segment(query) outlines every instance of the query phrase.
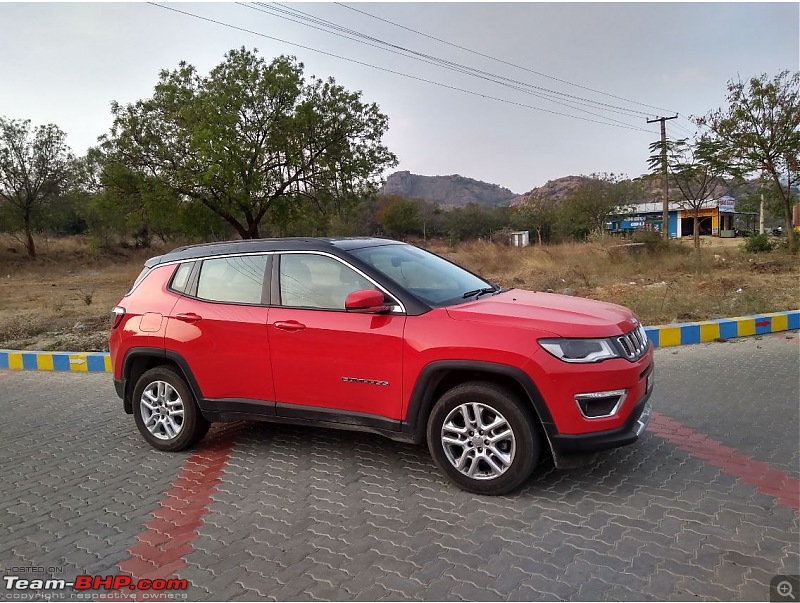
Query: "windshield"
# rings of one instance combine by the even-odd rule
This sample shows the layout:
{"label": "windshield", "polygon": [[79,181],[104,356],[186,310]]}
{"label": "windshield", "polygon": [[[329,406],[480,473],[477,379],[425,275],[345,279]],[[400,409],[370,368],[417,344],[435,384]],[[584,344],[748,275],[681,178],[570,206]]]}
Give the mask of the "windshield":
{"label": "windshield", "polygon": [[495,290],[494,285],[434,254],[410,245],[386,245],[352,250],[351,253],[429,305],[439,307],[474,299],[480,295]]}

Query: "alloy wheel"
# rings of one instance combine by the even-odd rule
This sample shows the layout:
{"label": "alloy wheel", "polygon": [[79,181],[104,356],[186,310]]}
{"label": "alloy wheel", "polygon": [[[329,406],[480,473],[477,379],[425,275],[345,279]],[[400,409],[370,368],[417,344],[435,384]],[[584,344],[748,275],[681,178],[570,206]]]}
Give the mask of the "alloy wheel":
{"label": "alloy wheel", "polygon": [[162,440],[172,440],[180,434],[184,423],[184,404],[181,397],[174,387],[167,382],[158,380],[152,382],[146,386],[142,393],[140,404],[141,414],[144,425],[153,436]]}
{"label": "alloy wheel", "polygon": [[462,474],[472,479],[481,480],[493,480],[504,474],[512,465],[516,451],[516,440],[510,425],[503,415],[487,404],[471,402],[459,405],[452,410],[444,420],[441,431],[441,440],[447,459]]}

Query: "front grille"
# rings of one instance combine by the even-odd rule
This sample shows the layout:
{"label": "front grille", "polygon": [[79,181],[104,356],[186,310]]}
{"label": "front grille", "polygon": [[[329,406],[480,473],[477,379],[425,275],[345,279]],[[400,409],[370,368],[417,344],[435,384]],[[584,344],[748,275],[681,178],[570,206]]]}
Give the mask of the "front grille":
{"label": "front grille", "polygon": [[647,336],[644,327],[640,324],[636,329],[615,339],[624,357],[631,361],[637,360],[643,356],[647,350],[648,344]]}

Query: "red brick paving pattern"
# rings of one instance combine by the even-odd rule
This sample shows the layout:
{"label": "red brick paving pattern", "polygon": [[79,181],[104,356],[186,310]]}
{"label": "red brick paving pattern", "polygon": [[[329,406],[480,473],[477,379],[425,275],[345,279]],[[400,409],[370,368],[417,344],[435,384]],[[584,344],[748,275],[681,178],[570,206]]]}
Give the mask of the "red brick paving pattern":
{"label": "red brick paving pattern", "polygon": [[768,464],[754,459],[702,433],[696,431],[660,413],[653,412],[647,428],[649,432],[662,438],[695,457],[701,459],[743,482],[753,486],[761,492],[775,498],[778,503],[800,511],[800,480],[790,477],[787,473],[773,468]]}
{"label": "red brick paving pattern", "polygon": [[196,529],[201,526],[235,444],[235,438],[241,428],[241,423],[226,424],[212,431],[186,460],[171,489],[167,491],[159,509],[152,513],[153,518],[145,524],[145,531],[136,537],[140,542],[129,549],[130,558],[118,564],[118,568],[124,573],[130,575],[134,581],[141,579],[172,578],[180,570],[186,567],[185,556],[194,550],[190,543],[197,538]]}
{"label": "red brick paving pattern", "polygon": [[[196,530],[201,526],[235,444],[235,439],[242,424],[231,424],[218,429],[186,459],[182,469],[150,521],[145,524],[146,530],[137,536],[139,543],[128,550],[132,557],[118,564],[119,570],[135,579],[171,578],[187,566],[184,557],[193,551],[192,543],[198,536]],[[800,481],[747,455],[660,413],[653,412],[647,431],[666,440],[681,450],[714,466],[776,499],[777,503],[800,511]]]}

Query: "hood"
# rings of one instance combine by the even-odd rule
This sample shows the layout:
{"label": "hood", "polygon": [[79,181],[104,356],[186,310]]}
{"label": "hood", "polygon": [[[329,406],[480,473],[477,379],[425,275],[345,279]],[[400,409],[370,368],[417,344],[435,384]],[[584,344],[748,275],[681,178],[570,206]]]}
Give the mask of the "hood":
{"label": "hood", "polygon": [[578,297],[513,289],[491,296],[485,296],[474,301],[447,308],[448,315],[455,320],[496,324],[544,331],[564,337],[610,337],[629,332],[639,324],[632,311],[622,306]]}

